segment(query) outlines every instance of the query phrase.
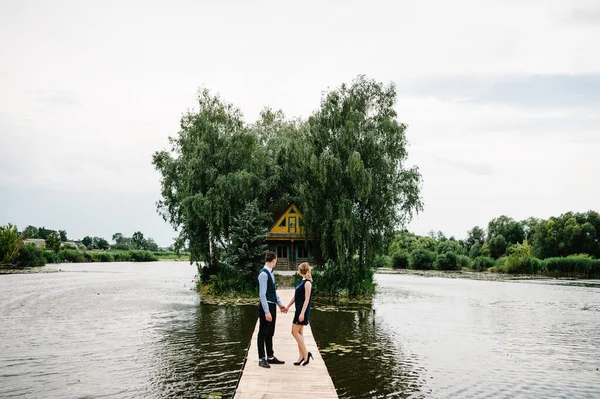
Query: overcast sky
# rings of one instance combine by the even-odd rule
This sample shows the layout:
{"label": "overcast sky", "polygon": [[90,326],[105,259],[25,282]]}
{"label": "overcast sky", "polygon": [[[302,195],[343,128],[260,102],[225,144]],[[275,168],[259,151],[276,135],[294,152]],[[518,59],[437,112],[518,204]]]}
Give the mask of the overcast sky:
{"label": "overcast sky", "polygon": [[288,116],[308,116],[319,104],[322,90],[351,80],[359,74],[398,84],[398,118],[408,125],[410,163],[418,165],[422,172],[425,209],[408,227],[419,235],[435,229],[460,238],[475,225],[485,226],[490,219],[505,214],[519,220],[532,216],[544,218],[570,211],[600,210],[600,4],[597,0],[349,1],[51,1],[1,0],[0,5],[0,224],[34,225],[66,230],[72,239],[89,235],[110,238],[115,231],[130,235],[139,229],[162,245],[170,245],[175,234],[156,212],[155,203],[159,198],[159,176],[150,163],[152,152],[167,147],[167,137],[177,133],[181,114],[196,105],[196,92],[201,85],[217,92],[241,109],[249,122],[255,120],[263,106],[283,109]]}

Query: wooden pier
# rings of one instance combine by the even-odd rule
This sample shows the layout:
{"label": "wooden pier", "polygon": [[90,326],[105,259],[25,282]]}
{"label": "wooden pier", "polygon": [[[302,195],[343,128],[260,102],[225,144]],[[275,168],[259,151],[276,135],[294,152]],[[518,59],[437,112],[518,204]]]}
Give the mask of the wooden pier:
{"label": "wooden pier", "polygon": [[[298,398],[331,399],[337,399],[338,397],[333,383],[315,342],[310,325],[305,326],[303,333],[307,347],[314,357],[307,366],[294,366],[293,362],[297,361],[298,355],[297,343],[291,334],[292,322],[295,309],[293,305],[287,314],[283,314],[278,310],[273,344],[274,354],[277,358],[286,362],[282,365],[271,365],[270,369],[263,368],[258,366],[258,358],[257,337],[259,325],[257,320],[244,369],[233,399],[279,399],[284,398],[294,399]],[[286,305],[294,294],[294,290],[277,290],[284,305]]]}

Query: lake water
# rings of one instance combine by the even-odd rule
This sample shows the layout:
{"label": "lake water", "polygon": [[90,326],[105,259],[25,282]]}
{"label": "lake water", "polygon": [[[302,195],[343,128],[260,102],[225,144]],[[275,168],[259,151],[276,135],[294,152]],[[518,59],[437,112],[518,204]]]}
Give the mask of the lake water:
{"label": "lake water", "polygon": [[[378,291],[371,306],[377,311],[351,308],[336,312],[323,307],[311,313],[312,328],[341,398],[600,398],[600,287],[532,282],[495,282],[394,275],[377,275]],[[130,398],[199,397],[221,391],[224,398],[231,398],[256,321],[256,306],[219,306],[200,304],[194,289],[195,268],[184,262],[155,262],[143,264],[128,263],[56,265],[63,273],[16,275],[0,275],[0,397],[48,398]]]}
{"label": "lake water", "polygon": [[376,311],[375,324],[371,313],[359,310],[342,312],[316,312],[311,324],[319,347],[332,350],[323,354],[329,371],[333,375],[338,393],[342,398],[388,398],[600,398],[600,287],[596,286],[562,285],[552,282],[496,282],[395,275],[377,275],[378,291],[372,304]]}
{"label": "lake water", "polygon": [[61,398],[148,398],[185,397],[196,398],[215,392],[230,394],[235,388],[256,319],[256,308],[247,306],[215,306],[200,304],[194,286],[195,268],[184,262],[154,262],[150,263],[68,264],[53,266],[69,271],[61,273],[21,275],[0,275],[0,397]]}

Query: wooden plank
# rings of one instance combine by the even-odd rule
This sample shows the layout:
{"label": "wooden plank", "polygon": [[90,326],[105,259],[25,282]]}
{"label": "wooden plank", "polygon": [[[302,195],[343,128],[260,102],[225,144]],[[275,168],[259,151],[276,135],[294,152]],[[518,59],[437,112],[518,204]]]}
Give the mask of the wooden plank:
{"label": "wooden plank", "polygon": [[[304,338],[308,349],[314,357],[307,366],[293,366],[298,357],[298,348],[295,340],[291,334],[291,329],[295,309],[293,305],[288,313],[284,314],[278,311],[276,322],[273,347],[275,357],[286,362],[282,365],[271,365],[270,369],[263,368],[258,366],[258,358],[257,337],[259,325],[258,320],[254,331],[245,366],[233,399],[271,399],[288,398],[293,399],[311,397],[309,398],[337,399],[338,396],[333,383],[314,339],[310,325],[304,327]],[[294,290],[277,290],[282,302],[286,305],[294,294]]]}

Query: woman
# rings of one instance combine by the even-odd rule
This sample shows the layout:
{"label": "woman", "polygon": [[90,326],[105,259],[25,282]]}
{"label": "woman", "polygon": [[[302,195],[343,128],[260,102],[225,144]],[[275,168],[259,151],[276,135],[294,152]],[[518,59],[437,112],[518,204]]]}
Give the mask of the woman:
{"label": "woman", "polygon": [[296,287],[294,297],[292,297],[287,307],[289,309],[292,304],[296,303],[296,308],[292,328],[292,334],[298,343],[299,354],[298,362],[294,362],[294,366],[304,366],[308,365],[310,360],[313,356],[307,349],[304,341],[303,332],[303,327],[309,324],[311,296],[312,292],[312,282],[311,269],[308,263],[304,262],[298,266],[298,272],[303,279]]}

